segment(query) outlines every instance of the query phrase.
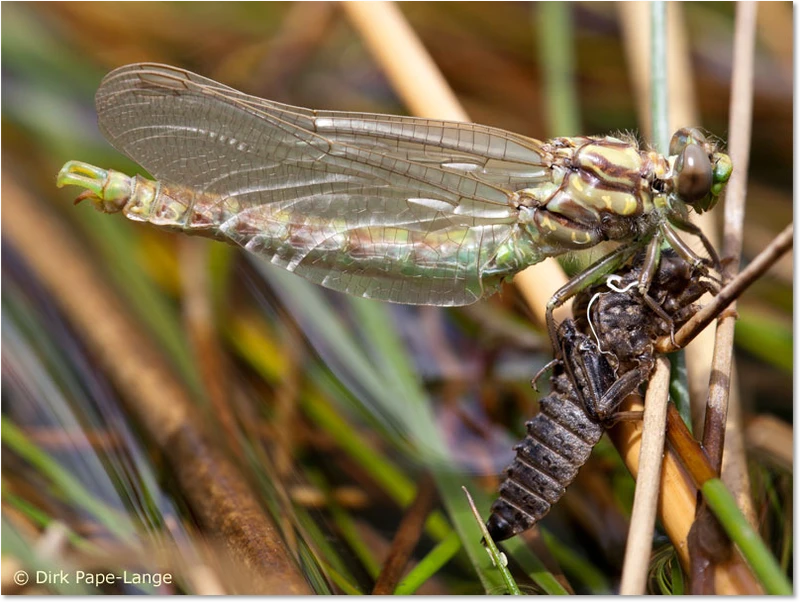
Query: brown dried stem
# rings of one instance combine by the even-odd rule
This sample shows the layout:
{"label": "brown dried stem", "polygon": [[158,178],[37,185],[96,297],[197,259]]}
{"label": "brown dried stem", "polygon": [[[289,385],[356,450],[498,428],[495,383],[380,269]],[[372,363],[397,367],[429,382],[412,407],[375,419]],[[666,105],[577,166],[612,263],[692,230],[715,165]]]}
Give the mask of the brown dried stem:
{"label": "brown dried stem", "polygon": [[[689,432],[676,408],[670,403],[667,414],[667,435],[670,445],[666,448],[661,470],[658,497],[659,518],[675,548],[678,558],[684,569],[688,571],[690,566],[688,535],[693,523],[699,490],[698,485],[715,476],[702,449]],[[730,561],[718,568],[716,577],[721,593],[732,594],[757,593],[759,588],[746,564],[737,552]],[[638,479],[638,459],[640,451],[642,426],[637,422],[619,422],[607,432],[634,477]],[[643,407],[641,398],[637,395],[631,395],[624,402],[619,411],[641,411]]]}
{"label": "brown dried stem", "polygon": [[[725,226],[722,256],[729,260],[725,275],[730,278],[738,271],[742,246],[743,228],[752,116],[753,74],[757,6],[752,2],[744,2],[737,5],[736,27],[734,44],[733,87],[729,127],[730,135],[730,154],[735,170],[728,185],[725,206]],[[714,358],[712,364],[712,373],[719,376],[712,379],[709,389],[703,438],[703,446],[715,470],[721,471],[732,363],[733,334],[735,322],[733,312],[722,315],[717,326]],[[736,309],[733,303],[730,309]]]}
{"label": "brown dried stem", "polygon": [[226,392],[230,390],[226,385],[227,375],[225,359],[219,345],[219,340],[215,329],[208,270],[209,241],[188,237],[180,241],[181,279],[184,323],[199,369],[200,376],[215,416],[219,422],[225,441],[232,451],[241,456],[242,451],[236,424]]}
{"label": "brown dried stem", "polygon": [[[737,550],[731,550],[726,537],[715,528],[703,529],[703,525],[715,524],[713,517],[704,511],[693,525],[686,543],[693,548],[691,569],[700,569],[693,579],[699,583],[692,583],[692,590],[712,594],[715,588],[717,593],[723,595],[752,595],[763,594],[763,590],[755,579],[749,567]],[[671,447],[681,460],[683,466],[689,473],[694,487],[699,490],[708,479],[716,478],[716,474],[703,450],[688,430],[676,408],[670,403],[667,416],[667,437]],[[710,562],[712,557],[716,563],[714,575],[705,572],[700,562]],[[701,554],[697,553],[697,547],[709,547]]]}
{"label": "brown dried stem", "polygon": [[706,454],[688,430],[676,408],[672,406],[668,409],[667,422],[667,430],[669,441],[680,457],[683,465],[691,476],[694,487],[699,490],[706,481],[716,476],[713,469],[709,463]]}
{"label": "brown dried stem", "polygon": [[[730,279],[738,272],[742,247],[744,213],[751,132],[756,21],[756,5],[752,1],[738,4],[735,30],[732,93],[729,129],[729,152],[735,169],[727,188],[722,256],[728,260],[725,277]],[[712,375],[709,386],[703,430],[703,446],[716,473],[721,474],[729,418],[739,415],[738,408],[728,417],[733,371],[733,352],[735,317],[735,300],[730,311],[721,314],[717,324],[714,352],[711,365]],[[714,591],[709,568],[715,568],[724,556],[714,549],[724,547],[726,539],[719,525],[703,503],[698,509],[697,521],[693,529],[693,540],[703,538],[711,541],[711,545],[698,545],[692,568],[692,593],[710,593]],[[751,506],[749,495],[749,482],[743,457],[731,463],[727,472],[735,475],[734,481],[726,480],[737,493],[737,497],[747,510]],[[736,440],[741,441],[740,427],[737,423]]]}
{"label": "brown dried stem", "polygon": [[65,228],[17,183],[7,168],[3,174],[4,235],[25,259],[90,347],[97,361],[121,393],[131,415],[144,427],[167,459],[191,507],[212,534],[223,539],[238,562],[249,570],[251,578],[246,584],[235,584],[249,593],[286,594],[311,593],[306,581],[285,549],[280,536],[266,517],[244,478],[227,458],[212,445],[206,431],[195,417],[196,409],[182,383],[171,371],[159,350],[126,311],[114,292],[106,284],[102,274],[93,264],[90,256]]}
{"label": "brown dried stem", "polygon": [[393,593],[403,575],[404,570],[420,538],[424,525],[433,505],[436,495],[435,484],[430,475],[426,475],[419,484],[416,497],[408,509],[398,528],[385,562],[373,590],[373,595],[389,595]]}
{"label": "brown dried stem", "polygon": [[790,224],[743,270],[732,280],[683,326],[674,335],[674,345],[669,337],[665,337],[658,342],[656,350],[660,353],[671,353],[681,348],[690,341],[711,322],[719,317],[724,309],[730,305],[752,284],[759,278],[786,253],[793,247],[793,224]]}
{"label": "brown dried stem", "polygon": [[341,6],[400,97],[413,115],[435,119],[445,119],[464,122],[470,121],[468,116],[420,40],[403,16],[397,5],[391,2],[380,1],[376,2],[342,2]]}
{"label": "brown dried stem", "polygon": [[[699,124],[699,114],[697,110],[686,35],[677,11],[681,8],[681,4],[671,3],[668,11],[669,43],[668,47],[669,93],[669,103],[670,122],[673,127]],[[632,78],[640,100],[640,116],[647,116],[646,112],[649,84],[649,45],[642,33],[647,31],[647,3],[639,2],[619,4],[624,28],[628,58],[632,68]],[[711,374],[715,346],[712,342],[714,329],[708,328],[694,333],[695,340],[686,349],[686,361],[689,368],[688,377],[692,408],[693,422],[698,433],[702,426],[701,416]],[[731,418],[727,427],[731,433],[726,450],[726,475],[731,475],[727,482],[732,487],[743,511],[748,516],[753,516],[746,460],[743,446],[736,444],[742,442],[741,425],[733,419],[741,414],[738,405],[738,397],[734,391],[731,396]],[[715,247],[719,245],[711,214],[707,212],[695,220]],[[642,119],[646,126],[648,120]]]}
{"label": "brown dried stem", "polygon": [[[667,12],[668,41],[667,50],[669,124],[671,128],[700,125],[701,121],[697,106],[692,63],[681,3],[668,3]],[[636,93],[639,122],[645,137],[649,140],[650,124],[650,44],[647,34],[650,30],[648,14],[651,2],[623,2],[617,4],[623,28],[623,36],[631,79]],[[703,410],[702,402],[706,399],[713,352],[714,330],[710,328],[702,333],[685,349],[693,422],[696,427],[700,423]],[[699,215],[694,215],[693,220],[703,231],[714,247],[718,248],[719,238],[712,211]],[[704,252],[694,239],[689,242],[699,252]]]}
{"label": "brown dried stem", "polygon": [[[683,566],[688,569],[688,549],[685,541],[693,520],[698,492],[686,474],[675,453],[669,450],[665,453],[662,469],[658,500],[659,517],[670,539],[673,543]],[[633,421],[625,421],[617,424],[607,431],[611,439],[634,478],[638,478],[640,448],[641,444],[641,424]],[[620,408],[620,412],[641,411],[643,407],[641,398],[636,394],[627,398]]]}

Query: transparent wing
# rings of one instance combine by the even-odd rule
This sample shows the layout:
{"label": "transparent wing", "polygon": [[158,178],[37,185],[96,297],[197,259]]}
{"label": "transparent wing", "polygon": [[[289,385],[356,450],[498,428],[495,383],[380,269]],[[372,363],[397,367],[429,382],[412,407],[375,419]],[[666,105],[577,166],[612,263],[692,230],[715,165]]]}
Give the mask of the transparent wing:
{"label": "transparent wing", "polygon": [[[550,177],[537,141],[484,126],[371,114],[315,111],[258,99],[178,68],[152,64],[135,64],[115,70],[103,80],[96,97],[100,128],[111,143],[158,179],[187,186],[219,198],[221,203],[234,198],[241,229],[222,229],[233,240],[318,283],[340,290],[391,301],[438,304],[464,304],[475,300],[487,292],[480,283],[498,245],[510,239],[518,215],[510,199],[515,190],[536,185]],[[307,254],[281,261],[268,240],[288,228],[314,228],[319,232]],[[382,268],[372,256],[369,270],[345,257],[354,240],[380,242],[371,252],[388,256]],[[421,252],[420,245],[444,245],[440,253]],[[256,239],[235,235],[244,229],[262,234]],[[337,261],[321,260],[322,252],[341,255]],[[435,273],[443,277],[425,283],[420,276]],[[363,278],[376,280],[374,286],[365,286]]]}

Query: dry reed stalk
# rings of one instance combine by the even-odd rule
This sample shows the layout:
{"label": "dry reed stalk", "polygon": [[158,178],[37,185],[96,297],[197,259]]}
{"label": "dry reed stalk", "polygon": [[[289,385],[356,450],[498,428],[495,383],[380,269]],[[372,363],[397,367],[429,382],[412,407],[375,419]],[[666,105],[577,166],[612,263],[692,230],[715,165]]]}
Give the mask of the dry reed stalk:
{"label": "dry reed stalk", "polygon": [[669,360],[661,356],[656,362],[647,390],[642,423],[642,445],[639,454],[639,474],[636,480],[636,491],[633,498],[633,508],[631,512],[631,525],[629,530],[620,586],[620,594],[645,594],[650,566],[650,557],[652,553],[658,502],[658,492],[661,470],[661,459],[664,453],[664,440],[666,436],[667,408],[669,401]]}
{"label": "dry reed stalk", "polygon": [[[686,33],[679,15],[680,4],[670,3],[668,13],[669,43],[667,56],[669,76],[669,110],[671,126],[696,125],[699,121]],[[645,96],[639,96],[640,117],[649,114],[649,44],[647,39],[649,3],[643,2],[621,3],[620,10],[626,36],[626,43],[635,89]],[[726,471],[731,477],[725,482],[732,487],[744,514],[752,519],[754,515],[744,450],[741,423],[738,393],[734,391],[730,403],[736,406],[722,426],[731,432],[726,449]],[[694,424],[702,426],[700,418],[704,406],[700,401],[705,400],[712,368],[715,345],[713,328],[707,328],[700,333],[694,333],[694,340],[686,347],[686,363],[690,368],[688,377]],[[694,219],[714,245],[718,246],[719,238],[710,212]],[[735,171],[741,169],[737,162]]]}
{"label": "dry reed stalk", "polygon": [[670,362],[664,357],[659,357],[648,386],[643,420],[642,441],[639,459],[640,472],[637,479],[620,586],[620,593],[624,595],[644,595],[646,591],[655,526],[662,457],[664,452],[666,415],[669,401],[670,371]]}
{"label": "dry reed stalk", "polygon": [[[693,520],[698,492],[683,468],[677,456],[671,449],[664,454],[658,500],[659,518],[668,536],[675,547],[680,561],[686,569],[689,565],[689,557],[686,539]],[[641,423],[631,421],[618,423],[608,431],[611,439],[634,478],[638,480],[639,460],[641,444]],[[636,396],[630,396],[620,408],[621,412],[634,411],[642,411],[644,406]]]}
{"label": "dry reed stalk", "polygon": [[[702,483],[715,476],[703,452],[686,427],[674,406],[670,404],[668,408],[667,434],[670,444],[666,449],[661,470],[658,498],[658,516],[668,536],[672,542],[684,571],[689,571],[690,561],[688,535],[694,521],[695,510],[699,491],[696,483]],[[758,593],[760,590],[744,560],[736,552],[729,563],[718,567],[716,578],[718,593],[729,595]],[[638,465],[642,436],[641,424],[637,422],[620,422],[607,432],[634,477],[638,481]],[[627,398],[620,411],[642,411],[644,407],[640,398],[634,395]]]}
{"label": "dry reed stalk", "polygon": [[[699,125],[700,119],[694,87],[694,77],[682,7],[679,3],[669,3],[667,13],[669,37],[667,51],[669,124],[671,128]],[[640,126],[646,139],[650,139],[650,47],[648,34],[650,2],[625,2],[618,4],[629,68],[635,92]],[[696,430],[702,428],[703,402],[707,395],[713,352],[714,328],[709,328],[698,336],[685,350],[687,364],[690,368],[687,376],[692,406],[693,423]],[[711,212],[695,216],[693,220],[702,230],[717,249],[720,238]],[[703,252],[691,239],[690,244],[697,251]]]}
{"label": "dry reed stalk", "polygon": [[[734,45],[734,62],[729,130],[730,144],[729,153],[735,169],[728,184],[724,208],[725,222],[722,255],[730,261],[726,266],[726,277],[731,278],[738,272],[741,256],[748,167],[752,124],[753,80],[756,20],[757,6],[752,2],[744,2],[737,5],[737,12]],[[716,470],[721,470],[732,360],[735,301],[726,313],[721,316],[718,322],[714,358],[712,364],[713,373],[721,375],[721,379],[712,380],[707,403],[703,442],[704,448]]]}
{"label": "dry reed stalk", "polygon": [[749,263],[747,267],[721,289],[711,302],[703,307],[674,334],[675,346],[668,336],[659,341],[656,349],[660,353],[670,353],[681,347],[685,342],[689,341],[718,316],[741,295],[743,291],[759,278],[782,258],[793,247],[793,224],[789,224],[783,231],[776,236],[764,250]]}
{"label": "dry reed stalk", "polygon": [[[725,277],[731,279],[738,271],[741,257],[749,152],[752,124],[753,76],[757,9],[755,3],[745,2],[737,5],[734,45],[734,58],[729,133],[729,153],[735,169],[727,188],[724,210],[725,221],[722,254],[728,261],[725,270]],[[722,313],[717,322],[714,351],[711,364],[712,376],[710,380],[703,427],[703,447],[715,472],[721,475],[725,455],[726,473],[723,478],[751,523],[755,524],[755,516],[749,492],[750,486],[744,451],[739,407],[729,413],[729,405],[737,403],[738,397],[731,393],[735,379],[733,360],[735,315],[735,300],[728,311]],[[720,554],[711,547],[698,546],[693,562],[693,582],[692,593],[712,593],[713,587],[709,572],[717,567]],[[696,532],[708,534],[710,540],[724,541],[719,524],[701,505],[698,509]],[[725,437],[728,429],[734,431],[731,436]],[[733,450],[740,453],[733,457]]]}
{"label": "dry reed stalk", "polygon": [[[676,408],[670,404],[667,416],[667,436],[671,446],[684,461],[684,466],[695,488],[699,490],[705,482],[717,476],[700,445],[689,432]],[[750,595],[763,594],[763,590],[755,579],[750,568],[735,548],[721,563],[716,565],[712,582],[704,581],[704,584],[711,583],[711,587],[720,595]],[[702,572],[699,577],[705,580],[709,577]],[[693,545],[704,543],[700,537]],[[716,535],[711,530],[710,535]]]}

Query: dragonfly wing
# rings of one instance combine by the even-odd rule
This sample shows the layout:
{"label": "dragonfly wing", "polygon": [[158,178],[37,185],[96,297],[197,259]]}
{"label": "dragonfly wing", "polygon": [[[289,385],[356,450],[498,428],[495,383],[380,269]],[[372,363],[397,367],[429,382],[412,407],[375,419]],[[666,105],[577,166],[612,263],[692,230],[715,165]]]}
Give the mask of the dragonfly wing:
{"label": "dragonfly wing", "polygon": [[[483,126],[377,115],[313,111],[255,98],[184,70],[154,64],[139,64],[117,69],[105,78],[96,95],[100,128],[112,144],[161,180],[188,186],[225,204],[236,217],[219,229],[227,237],[318,283],[340,290],[392,301],[438,304],[462,304],[476,300],[485,290],[480,283],[500,241],[508,241],[517,218],[512,192],[548,177],[535,141]],[[291,237],[293,252],[275,250]],[[431,284],[420,281],[434,272],[443,276]],[[377,268],[379,249],[387,256],[383,268]],[[445,245],[440,250],[428,251],[430,244]],[[366,285],[370,277],[382,284]]]}

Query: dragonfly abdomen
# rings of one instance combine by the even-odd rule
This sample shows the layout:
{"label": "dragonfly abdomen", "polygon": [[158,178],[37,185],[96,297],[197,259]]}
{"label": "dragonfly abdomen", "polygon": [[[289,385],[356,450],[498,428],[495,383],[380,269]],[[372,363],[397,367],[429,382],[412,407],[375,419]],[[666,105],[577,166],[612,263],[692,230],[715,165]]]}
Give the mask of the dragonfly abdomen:
{"label": "dragonfly abdomen", "polygon": [[[224,237],[267,259],[274,264],[326,286],[354,295],[412,304],[462,305],[474,302],[498,289],[503,279],[522,268],[521,261],[530,261],[530,257],[521,257],[513,238],[516,225],[508,224],[466,228],[455,226],[431,231],[385,226],[363,226],[344,229],[336,225],[293,214],[271,214],[263,207],[259,216],[238,214],[220,226],[219,231]],[[259,223],[258,232],[250,227],[250,223]]]}
{"label": "dragonfly abdomen", "polygon": [[[159,227],[212,238],[220,238],[218,232],[219,224],[230,218],[232,211],[231,202],[216,195],[203,193],[185,187],[155,182],[136,176],[136,186],[132,200],[123,210],[124,214],[131,219],[148,222]],[[150,190],[154,190],[155,194],[150,199]]]}
{"label": "dragonfly abdomen", "polygon": [[78,185],[87,189],[76,201],[91,200],[97,209],[106,213],[120,212],[133,221],[147,222],[163,228],[219,239],[218,225],[228,219],[233,209],[231,202],[216,195],[203,193],[188,187],[153,181],[138,175],[132,177],[115,170],[108,170],[78,161],[69,161],[58,174],[57,186]]}

